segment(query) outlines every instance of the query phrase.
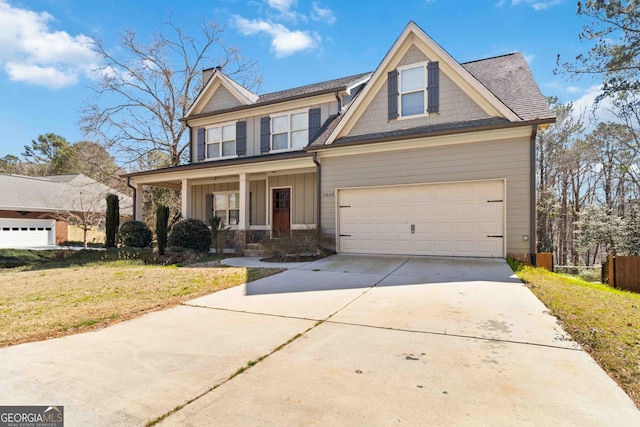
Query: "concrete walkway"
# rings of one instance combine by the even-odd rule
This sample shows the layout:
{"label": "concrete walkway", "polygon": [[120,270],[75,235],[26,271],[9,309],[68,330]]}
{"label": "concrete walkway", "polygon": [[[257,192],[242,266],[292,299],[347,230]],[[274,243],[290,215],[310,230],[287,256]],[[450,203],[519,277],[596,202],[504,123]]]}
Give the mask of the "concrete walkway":
{"label": "concrete walkway", "polygon": [[294,267],[280,274],[197,299],[174,309],[155,313],[96,332],[0,349],[0,404],[64,404],[66,425],[140,425],[180,408],[163,419],[162,425],[543,425],[640,425],[640,412],[614,382],[560,329],[541,303],[515,278],[503,260],[360,256],[339,255]]}

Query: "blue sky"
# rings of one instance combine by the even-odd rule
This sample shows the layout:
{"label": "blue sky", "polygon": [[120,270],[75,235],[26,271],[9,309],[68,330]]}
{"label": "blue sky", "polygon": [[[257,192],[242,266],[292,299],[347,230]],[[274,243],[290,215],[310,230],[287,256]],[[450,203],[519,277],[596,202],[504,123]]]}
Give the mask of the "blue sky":
{"label": "blue sky", "polygon": [[409,21],[413,20],[458,61],[463,62],[519,51],[523,53],[543,94],[558,96],[562,102],[574,101],[578,106],[588,107],[595,96],[596,80],[583,79],[572,82],[567,76],[553,74],[557,53],[568,61],[589,47],[577,39],[585,19],[576,17],[576,0],[404,0],[392,2],[332,0],[181,0],[112,0],[100,2],[81,0],[0,0],[0,157],[10,154],[19,155],[24,146],[41,134],[52,132],[63,136],[73,143],[84,139],[78,125],[82,104],[93,94],[88,88],[95,76],[96,58],[87,47],[89,37],[101,38],[108,48],[117,49],[119,32],[132,29],[145,41],[162,27],[161,23],[170,17],[175,24],[188,32],[205,19],[214,20],[225,26],[225,39],[258,63],[263,82],[259,92],[264,93],[374,70]]}

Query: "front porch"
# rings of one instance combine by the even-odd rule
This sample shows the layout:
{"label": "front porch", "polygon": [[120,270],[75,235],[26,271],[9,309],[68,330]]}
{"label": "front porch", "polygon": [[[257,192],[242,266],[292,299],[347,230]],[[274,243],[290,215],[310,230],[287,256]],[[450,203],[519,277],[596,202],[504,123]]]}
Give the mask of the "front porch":
{"label": "front porch", "polygon": [[[130,184],[136,189],[136,195],[141,195],[145,186],[154,186],[181,190],[181,210],[183,218],[196,218],[208,224],[211,217],[220,216],[228,228],[226,247],[243,253],[249,243],[259,243],[265,236],[275,237],[293,230],[316,228],[318,221],[318,206],[317,169],[312,156],[297,154],[289,157],[273,159],[269,161],[243,162],[236,161],[200,163],[153,171],[129,174]],[[135,219],[141,219],[143,202],[141,197],[135,197]]]}

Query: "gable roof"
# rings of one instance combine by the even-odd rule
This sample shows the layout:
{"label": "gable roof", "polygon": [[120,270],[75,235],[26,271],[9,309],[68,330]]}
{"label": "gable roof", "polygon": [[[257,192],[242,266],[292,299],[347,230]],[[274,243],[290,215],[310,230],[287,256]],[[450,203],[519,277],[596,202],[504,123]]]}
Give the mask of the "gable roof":
{"label": "gable roof", "polygon": [[[267,105],[311,96],[318,95],[340,91],[348,91],[355,85],[359,83],[368,81],[372,74],[371,72],[367,72],[354,75],[317,83],[285,90],[268,93],[258,96],[254,102],[230,109],[194,114],[192,112],[197,101],[202,104],[200,97],[204,97],[204,89],[200,94],[186,115],[182,120],[209,116],[225,112],[245,109],[263,105]],[[209,81],[210,83],[215,77],[215,73]]]}
{"label": "gable roof", "polygon": [[396,67],[402,53],[406,52],[411,45],[417,45],[433,61],[440,62],[440,67],[454,83],[461,87],[491,116],[501,116],[513,121],[521,120],[518,116],[488,89],[475,78],[445,50],[428,36],[415,22],[410,21],[377,68],[370,80],[346,114],[345,118],[340,122],[330,137],[328,143],[339,137],[344,129],[355,124],[358,118],[350,119],[360,113],[366,108],[367,98],[372,98],[386,80],[386,72]]}
{"label": "gable roof", "polygon": [[551,119],[555,117],[549,107],[545,97],[541,93],[522,54],[518,52],[509,54],[460,64],[471,74],[523,120]]}
{"label": "gable roof", "polygon": [[0,174],[0,186],[3,190],[0,194],[0,210],[46,212],[59,212],[80,210],[81,205],[90,210],[103,211],[107,208],[105,198],[108,193],[113,193],[118,195],[120,199],[120,208],[122,213],[132,213],[132,198],[90,178],[82,174],[38,177],[33,177],[18,175]]}

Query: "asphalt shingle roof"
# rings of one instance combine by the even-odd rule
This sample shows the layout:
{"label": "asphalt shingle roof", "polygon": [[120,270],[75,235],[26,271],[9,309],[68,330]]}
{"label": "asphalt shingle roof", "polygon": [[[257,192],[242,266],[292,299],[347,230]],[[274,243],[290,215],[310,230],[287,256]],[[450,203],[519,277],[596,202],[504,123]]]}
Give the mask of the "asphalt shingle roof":
{"label": "asphalt shingle roof", "polygon": [[506,55],[469,62],[460,64],[508,107],[523,120],[551,119],[555,117],[549,108],[546,99],[541,93],[522,54],[518,52]]}
{"label": "asphalt shingle roof", "polygon": [[109,187],[81,174],[43,177],[31,177],[18,175],[0,174],[0,210],[55,212],[75,211],[96,209],[102,211],[106,209],[106,203],[105,198],[107,193],[116,193],[120,198],[121,213],[130,213],[132,208],[132,201],[131,197],[117,192]]}
{"label": "asphalt shingle roof", "polygon": [[424,136],[429,136],[434,134],[449,133],[455,131],[459,132],[471,129],[475,130],[479,128],[505,125],[510,123],[509,119],[494,117],[496,118],[489,118],[465,121],[461,122],[446,123],[389,131],[370,134],[348,136],[335,140],[334,144],[345,144],[365,142],[391,140],[409,137]]}
{"label": "asphalt shingle roof", "polygon": [[368,77],[373,73],[368,72],[336,79],[309,85],[304,86],[281,91],[264,94],[259,96],[258,101],[254,105],[262,103],[271,102],[302,96],[310,95],[314,93],[324,92],[342,89],[346,88]]}

